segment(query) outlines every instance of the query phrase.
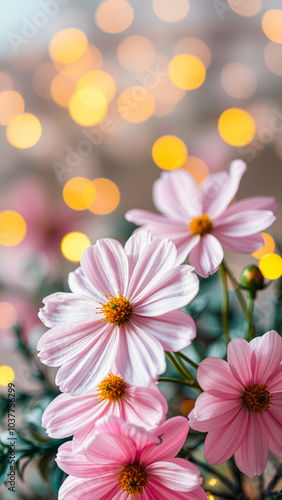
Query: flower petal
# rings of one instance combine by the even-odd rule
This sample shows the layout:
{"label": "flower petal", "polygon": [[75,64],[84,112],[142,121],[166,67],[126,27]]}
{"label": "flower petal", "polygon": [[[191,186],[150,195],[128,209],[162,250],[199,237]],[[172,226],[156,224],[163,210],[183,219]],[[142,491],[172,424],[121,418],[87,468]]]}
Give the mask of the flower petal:
{"label": "flower petal", "polygon": [[124,419],[125,421],[130,422],[138,426],[142,426],[147,430],[157,426],[163,421],[168,410],[168,406],[166,398],[162,392],[157,387],[139,388],[130,385],[126,390],[125,395],[121,402],[121,411],[120,417]]}
{"label": "flower petal", "polygon": [[238,201],[230,206],[226,210],[226,215],[231,215],[234,213],[243,212],[247,210],[269,210],[273,212],[277,211],[278,205],[273,197],[264,196],[256,197],[251,197]]}
{"label": "flower petal", "polygon": [[218,240],[211,234],[207,233],[202,236],[197,246],[192,249],[189,256],[189,261],[191,265],[195,268],[196,273],[205,278],[209,275],[215,273],[223,259],[224,255],[222,247]]}
{"label": "flower petal", "polygon": [[233,376],[230,370],[228,363],[220,358],[211,357],[203,360],[199,365],[197,372],[197,378],[199,383],[203,390],[207,391],[214,396],[226,399],[231,399],[242,395],[243,391],[243,387],[239,383]]}
{"label": "flower petal", "polygon": [[273,330],[266,333],[261,337],[258,338],[256,343],[250,345],[254,345],[254,349],[256,362],[256,366],[254,376],[254,383],[257,384],[267,383],[267,379],[276,371],[280,364],[282,359],[282,337],[275,331]]}
{"label": "flower petal", "polygon": [[226,213],[213,222],[213,227],[212,234],[217,235],[220,237],[241,237],[249,236],[264,230],[273,224],[276,218],[271,211],[253,210],[243,212],[235,213],[231,215],[226,215]]}
{"label": "flower petal", "polygon": [[272,414],[271,407],[270,410],[264,413],[263,416],[264,425],[265,425],[269,440],[269,449],[275,454],[281,457],[282,455],[282,445],[281,447],[282,439],[282,417],[279,423]]}
{"label": "flower petal", "polygon": [[100,464],[106,465],[110,463],[116,466],[120,466],[120,471],[123,466],[134,462],[136,453],[134,442],[129,438],[122,435],[112,434],[95,434],[90,441],[85,443],[84,452],[87,459],[93,464],[99,466]]}
{"label": "flower petal", "polygon": [[104,294],[99,291],[100,290],[95,289],[91,282],[87,278],[84,273],[81,267],[78,267],[74,272],[70,272],[68,278],[68,284],[71,291],[75,294],[79,295],[86,296],[98,302],[104,299]]}
{"label": "flower petal", "polygon": [[264,244],[264,240],[261,234],[259,233],[253,235],[241,237],[227,236],[223,235],[218,229],[213,230],[213,234],[218,240],[224,249],[225,248],[227,250],[244,254],[250,254],[260,249],[263,244]]}
{"label": "flower petal", "polygon": [[109,500],[109,498],[113,498],[113,496],[118,488],[115,474],[106,478],[101,479],[103,480],[90,479],[86,480],[69,476],[64,482],[59,491],[58,500],[93,500],[94,497],[97,500]]}
{"label": "flower petal", "polygon": [[142,231],[135,232],[127,241],[124,247],[124,250],[126,254],[128,259],[129,269],[129,275],[130,277],[138,261],[143,250],[149,245],[152,240],[152,235],[149,231],[141,230]]}
{"label": "flower petal", "polygon": [[86,297],[82,297],[71,293],[59,293],[59,292],[48,296],[43,300],[44,306],[40,311],[38,315],[41,320],[46,326],[51,328],[59,325],[63,323],[68,323],[72,324],[75,322],[88,323],[97,321],[96,308],[100,303]]}
{"label": "flower petal", "polygon": [[169,461],[160,461],[152,463],[146,467],[146,471],[149,477],[160,482],[164,486],[174,491],[179,491],[186,492],[190,491],[201,485],[202,480],[198,470],[190,470],[185,467],[186,460],[180,458]]}
{"label": "flower petal", "polygon": [[269,448],[269,440],[266,429],[264,425],[264,419],[260,416],[250,411],[247,421],[247,427],[244,432],[244,436],[241,441],[240,446],[235,453],[234,456],[237,466],[243,473],[250,477],[253,477],[262,473],[266,466]]}
{"label": "flower petal", "polygon": [[247,341],[242,338],[235,338],[228,344],[227,351],[227,357],[229,365],[230,370],[235,378],[243,387],[247,387],[251,385],[253,381],[253,351],[251,347]]}
{"label": "flower petal", "polygon": [[201,432],[205,432],[213,430],[223,426],[233,419],[235,414],[242,405],[241,399],[235,398],[227,400],[213,396],[205,392],[204,392],[197,397],[194,409],[190,412],[188,416],[190,427]]}

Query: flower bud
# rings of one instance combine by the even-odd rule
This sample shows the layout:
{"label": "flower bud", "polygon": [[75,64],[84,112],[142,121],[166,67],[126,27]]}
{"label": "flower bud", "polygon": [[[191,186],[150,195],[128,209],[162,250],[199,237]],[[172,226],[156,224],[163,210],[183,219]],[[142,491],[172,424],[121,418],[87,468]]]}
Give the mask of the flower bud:
{"label": "flower bud", "polygon": [[242,271],[241,276],[241,281],[242,287],[246,289],[255,291],[264,288],[264,276],[256,265],[251,265],[249,266],[248,266]]}

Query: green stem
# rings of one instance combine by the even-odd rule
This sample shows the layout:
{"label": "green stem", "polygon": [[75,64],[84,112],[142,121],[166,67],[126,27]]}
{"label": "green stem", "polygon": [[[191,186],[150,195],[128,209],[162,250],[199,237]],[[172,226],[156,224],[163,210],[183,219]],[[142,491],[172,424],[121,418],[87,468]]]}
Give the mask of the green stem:
{"label": "green stem", "polygon": [[220,276],[222,281],[223,290],[223,294],[222,315],[222,323],[224,335],[225,337],[226,344],[227,346],[230,340],[229,335],[228,313],[228,294],[226,276],[225,266],[221,263],[219,267]]}
{"label": "green stem", "polygon": [[186,379],[186,375],[185,371],[183,371],[181,367],[171,353],[167,351],[165,351],[165,353],[170,362],[179,374],[184,380]]}
{"label": "green stem", "polygon": [[186,378],[190,379],[188,380],[193,380],[196,384],[197,382],[197,380],[185,366],[182,361],[181,357],[180,357],[179,353],[174,353],[175,356],[179,364],[186,375]]}
{"label": "green stem", "polygon": [[245,300],[243,295],[240,290],[239,285],[236,280],[232,273],[223,260],[221,264],[225,272],[228,276],[233,286],[234,290],[234,291],[241,306],[244,316],[246,316],[247,312],[247,308]]}
{"label": "green stem", "polygon": [[196,389],[200,392],[202,392],[202,390],[198,383],[196,378],[189,372],[187,371],[180,358],[177,357],[177,353],[175,353],[175,358],[171,352],[165,351],[165,353],[167,357],[176,370],[185,382],[189,382],[188,383],[184,385],[188,385]]}
{"label": "green stem", "polygon": [[159,377],[158,382],[168,382],[177,384],[182,385],[193,387],[194,387],[194,383],[192,381],[188,381],[180,379],[167,377]]}
{"label": "green stem", "polygon": [[245,320],[245,331],[246,337],[249,341],[253,339],[255,336],[255,331],[253,323],[253,315],[254,301],[254,297],[253,293],[249,291],[247,296],[248,298],[247,308],[247,312]]}
{"label": "green stem", "polygon": [[193,361],[190,359],[185,355],[181,352],[177,352],[178,356],[188,363],[189,364],[194,368],[197,370],[198,368],[198,364]]}

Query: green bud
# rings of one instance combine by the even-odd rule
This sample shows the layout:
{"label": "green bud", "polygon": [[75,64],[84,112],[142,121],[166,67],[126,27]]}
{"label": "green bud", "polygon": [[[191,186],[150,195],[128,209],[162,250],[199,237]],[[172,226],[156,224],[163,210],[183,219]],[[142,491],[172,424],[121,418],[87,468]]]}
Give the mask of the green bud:
{"label": "green bud", "polygon": [[254,265],[250,265],[243,270],[241,274],[241,283],[243,288],[254,291],[264,288],[264,277],[258,267]]}

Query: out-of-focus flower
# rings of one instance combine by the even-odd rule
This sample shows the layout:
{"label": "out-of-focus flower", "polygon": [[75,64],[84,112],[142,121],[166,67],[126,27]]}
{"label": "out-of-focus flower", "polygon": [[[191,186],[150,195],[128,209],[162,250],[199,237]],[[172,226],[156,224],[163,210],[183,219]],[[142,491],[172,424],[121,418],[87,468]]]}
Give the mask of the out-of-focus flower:
{"label": "out-of-focus flower", "polygon": [[218,464],[226,461],[234,454],[235,460],[239,469],[250,477],[261,474],[266,466],[269,450],[282,457],[282,339],[276,331],[269,331],[261,337],[257,337],[249,343],[241,338],[234,339],[229,343],[227,353],[228,362],[217,358],[207,358],[200,363],[197,374],[198,382],[205,391],[197,398],[195,407],[189,415],[189,419],[191,427],[201,432],[208,432],[204,446],[204,454],[209,463]]}
{"label": "out-of-focus flower", "polygon": [[14,330],[15,327],[17,327],[23,342],[32,347],[37,343],[39,333],[42,334],[44,328],[38,318],[37,309],[36,305],[20,296],[9,295],[0,295],[0,347],[14,348],[16,344],[16,336]]}
{"label": "out-of-focus flower", "polygon": [[70,475],[63,484],[59,492],[59,500],[85,500],[92,498],[99,500],[124,500],[128,499],[147,500],[157,499],[162,500],[187,499],[187,491],[190,500],[206,500],[206,494],[200,486],[202,479],[198,470],[195,466],[186,460],[174,457],[181,449],[186,439],[189,426],[187,420],[183,417],[175,417],[166,421],[153,431],[149,432],[112,416],[100,420],[97,424],[97,434],[85,442],[84,453],[73,453],[71,443],[67,442],[59,448],[57,462],[60,468]]}
{"label": "out-of-focus flower", "polygon": [[227,172],[218,172],[203,181],[199,187],[189,173],[181,169],[171,172],[164,172],[154,185],[153,196],[156,207],[164,215],[158,215],[148,211],[135,209],[127,212],[125,216],[127,220],[135,223],[151,231],[154,237],[167,236],[175,243],[178,253],[177,264],[182,263],[188,255],[190,263],[199,275],[205,277],[216,272],[223,258],[223,248],[240,253],[250,254],[259,249],[264,242],[263,237],[258,233],[271,225],[275,219],[273,212],[276,208],[276,203],[272,197],[252,197],[235,203],[229,206],[238,189],[241,178],[246,169],[245,163],[240,160],[236,160],[231,163],[229,176]]}
{"label": "out-of-focus flower", "polygon": [[157,426],[164,420],[168,409],[167,401],[165,397],[155,384],[147,388],[141,388],[135,387],[125,382],[120,376],[114,368],[111,373],[107,376],[96,389],[87,395],[79,396],[72,396],[68,394],[62,394],[55,398],[45,411],[42,417],[42,424],[47,430],[47,434],[55,438],[62,438],[74,435],[73,442],[73,449],[76,450],[80,448],[86,439],[91,437],[95,431],[96,422],[101,418],[110,415],[120,417],[125,421],[143,427],[147,430]]}
{"label": "out-of-focus flower", "polygon": [[44,299],[45,307],[40,311],[39,315],[44,324],[51,328],[39,341],[38,345],[40,360],[49,366],[61,366],[57,374],[56,381],[62,392],[69,392],[73,395],[83,394],[94,389],[107,375],[114,364],[123,379],[134,386],[147,387],[166,369],[164,350],[175,351],[181,350],[190,344],[196,334],[195,324],[192,318],[184,312],[176,309],[184,307],[196,296],[199,288],[198,279],[191,266],[175,266],[177,252],[174,244],[166,238],[152,239],[152,235],[146,230],[130,237],[124,248],[118,241],[111,239],[98,240],[94,246],[86,249],[82,255],[81,267],[69,275],[69,285],[72,293],[56,293]]}

